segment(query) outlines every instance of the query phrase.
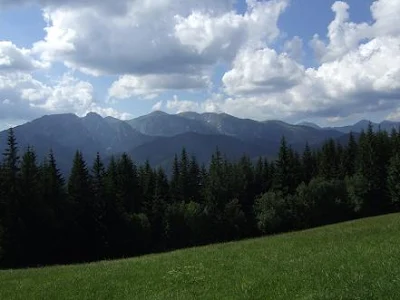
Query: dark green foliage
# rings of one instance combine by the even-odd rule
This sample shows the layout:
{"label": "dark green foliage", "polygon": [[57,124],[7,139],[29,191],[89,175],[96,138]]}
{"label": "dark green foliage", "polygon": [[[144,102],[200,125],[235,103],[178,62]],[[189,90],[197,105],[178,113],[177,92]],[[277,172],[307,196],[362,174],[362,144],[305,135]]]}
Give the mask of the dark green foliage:
{"label": "dark green foliage", "polygon": [[68,261],[68,257],[63,256],[63,250],[67,243],[66,237],[69,236],[69,231],[68,220],[69,222],[67,195],[65,185],[65,181],[58,168],[52,151],[50,151],[48,157],[40,167],[39,181],[40,193],[40,197],[44,206],[43,217],[42,221],[45,228],[43,230],[44,234],[43,239],[45,240],[41,252],[44,262],[49,263],[54,263]]}
{"label": "dark green foliage", "polygon": [[1,182],[2,192],[0,193],[2,196],[1,203],[0,218],[3,228],[3,235],[2,244],[4,265],[19,265],[18,259],[23,255],[24,251],[23,246],[20,242],[25,231],[24,232],[25,226],[22,219],[20,197],[20,163],[18,152],[17,142],[12,128],[11,127],[8,133],[7,146],[3,154],[2,173],[2,178]]}
{"label": "dark green foliage", "polygon": [[391,159],[390,161],[387,180],[388,188],[390,196],[390,200],[392,205],[394,209],[398,211],[400,208],[400,153],[396,153]]}
{"label": "dark green foliage", "polygon": [[72,245],[80,245],[70,250],[76,258],[77,259],[87,260],[91,257],[98,258],[97,248],[98,238],[97,234],[98,224],[98,208],[96,204],[94,194],[92,188],[91,180],[88,169],[84,160],[81,152],[77,151],[74,158],[73,165],[67,186],[68,192],[68,208],[67,213],[69,217],[70,235],[68,238]]}
{"label": "dark green foliage", "polygon": [[255,210],[257,225],[258,229],[264,234],[273,233],[284,231],[285,228],[286,216],[288,212],[288,209],[285,197],[281,192],[270,191],[266,193],[259,198],[255,202]]}
{"label": "dark green foliage", "polygon": [[305,183],[308,183],[315,176],[317,168],[316,163],[316,159],[313,155],[310,148],[308,143],[306,143],[302,158],[302,168],[303,174],[302,178]]}
{"label": "dark green foliage", "polygon": [[349,204],[349,208],[356,214],[361,212],[365,204],[366,195],[368,194],[368,183],[364,176],[360,174],[356,174],[352,176],[345,178],[345,182],[347,191]]}
{"label": "dark green foliage", "polygon": [[275,163],[274,183],[273,184],[274,190],[282,191],[282,193],[286,195],[290,192],[289,187],[292,181],[291,178],[291,169],[290,171],[291,163],[290,151],[286,142],[286,138],[282,137],[280,149],[278,154],[278,158]]}
{"label": "dark green foliage", "polygon": [[347,176],[352,176],[355,174],[356,170],[356,166],[358,151],[358,146],[354,136],[353,133],[350,133],[347,147],[344,150],[342,160],[343,165],[345,172],[344,170],[344,175]]}
{"label": "dark green foliage", "polygon": [[175,158],[170,179],[163,169],[153,169],[148,161],[137,166],[126,153],[109,160],[109,164],[105,167],[98,153],[89,171],[81,152],[76,151],[71,172],[66,184],[58,169],[52,153],[38,166],[34,150],[28,147],[19,159],[17,144],[12,130],[9,131],[8,145],[0,165],[0,267],[32,266],[46,264],[68,263],[130,256],[216,242],[227,241],[259,235],[302,229],[360,217],[400,210],[400,176],[399,133],[393,129],[390,135],[383,131],[373,132],[371,125],[366,132],[362,132],[358,141],[351,133],[345,145],[333,140],[327,140],[320,149],[311,150],[307,143],[301,154],[296,151],[283,138],[276,162],[261,158],[254,162],[244,155],[236,161],[228,161],[218,149],[212,155],[209,166],[199,165],[196,158],[184,149]]}

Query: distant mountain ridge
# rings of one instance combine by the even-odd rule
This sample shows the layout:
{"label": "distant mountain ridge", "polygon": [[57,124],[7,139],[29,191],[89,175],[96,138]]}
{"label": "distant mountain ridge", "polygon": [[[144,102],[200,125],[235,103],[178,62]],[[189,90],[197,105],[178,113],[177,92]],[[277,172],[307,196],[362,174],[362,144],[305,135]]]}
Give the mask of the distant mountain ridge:
{"label": "distant mountain ridge", "polygon": [[[105,158],[125,152],[130,154],[135,161],[141,163],[148,159],[153,166],[160,165],[167,167],[172,162],[174,154],[180,152],[183,147],[198,158],[200,163],[207,163],[211,154],[217,147],[231,159],[246,154],[252,158],[261,156],[274,157],[277,153],[282,136],[285,136],[288,143],[298,150],[302,149],[307,141],[311,145],[317,146],[330,137],[340,141],[346,140],[346,136],[350,131],[358,133],[367,128],[370,122],[363,120],[351,126],[324,128],[312,123],[302,123],[295,125],[275,120],[261,122],[248,119],[241,119],[225,113],[203,113],[187,112],[176,114],[169,114],[158,110],[149,114],[130,120],[124,121],[111,117],[104,118],[95,113],[89,113],[83,117],[79,117],[73,114],[65,114],[47,115],[14,128],[15,133],[20,149],[24,150],[29,145],[35,148],[39,162],[52,150],[62,171],[66,173],[70,168],[73,156],[76,150],[82,151],[90,167],[97,151]],[[378,124],[372,122],[373,130],[389,130],[399,127],[400,123],[396,122],[385,121]],[[7,131],[1,131],[0,136],[0,149],[3,150],[6,146]]]}

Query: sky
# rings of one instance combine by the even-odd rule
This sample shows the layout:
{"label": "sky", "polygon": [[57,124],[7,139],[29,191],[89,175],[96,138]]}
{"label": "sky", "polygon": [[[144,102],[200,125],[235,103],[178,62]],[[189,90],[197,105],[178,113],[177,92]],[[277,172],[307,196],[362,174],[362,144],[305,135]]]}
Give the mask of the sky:
{"label": "sky", "polygon": [[130,119],[158,109],[172,114],[185,111],[208,112],[224,112],[238,117],[259,120],[278,119],[292,123],[308,121],[324,126],[337,126],[354,123],[361,119],[376,121],[389,120],[400,120],[400,26],[398,22],[400,0],[350,0],[346,1],[316,0],[140,0],[0,0],[0,129],[21,124],[46,114],[73,113],[82,116],[91,111],[107,116]]}

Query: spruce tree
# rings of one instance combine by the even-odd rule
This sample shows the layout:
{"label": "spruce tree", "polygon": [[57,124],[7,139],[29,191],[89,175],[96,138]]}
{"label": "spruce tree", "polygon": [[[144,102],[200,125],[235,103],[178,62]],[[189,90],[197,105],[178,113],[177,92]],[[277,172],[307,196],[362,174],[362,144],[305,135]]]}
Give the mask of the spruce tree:
{"label": "spruce tree", "polygon": [[70,176],[68,182],[68,200],[70,207],[71,225],[71,246],[74,246],[71,250],[74,259],[81,261],[85,261],[90,259],[96,257],[96,229],[97,223],[96,206],[94,200],[90,177],[88,169],[80,151],[76,151]]}
{"label": "spruce tree", "polygon": [[399,211],[400,209],[400,154],[398,153],[391,158],[389,166],[388,171],[387,183],[390,197],[391,204],[394,211]]}
{"label": "spruce tree", "polygon": [[19,241],[18,243],[25,249],[29,249],[29,252],[22,253],[18,260],[24,265],[30,265],[40,262],[42,258],[41,254],[46,242],[45,236],[48,229],[45,222],[47,215],[47,207],[40,196],[39,173],[39,169],[37,165],[36,156],[35,152],[29,147],[23,155],[21,163],[20,186],[20,201],[18,214],[24,227],[18,232]]}
{"label": "spruce tree", "polygon": [[178,158],[179,157],[175,154],[173,162],[172,171],[172,175],[171,179],[170,184],[169,198],[171,202],[181,202],[183,199],[182,190],[180,184],[181,184],[180,177],[180,166]]}
{"label": "spruce tree", "polygon": [[51,151],[39,169],[40,197],[46,208],[46,212],[43,218],[43,225],[47,228],[43,250],[42,252],[43,262],[48,263],[61,263],[68,262],[69,257],[67,257],[64,252],[68,242],[66,238],[70,232],[69,223],[70,217],[65,186],[65,181],[57,165],[53,152]]}
{"label": "spruce tree", "polygon": [[106,214],[106,178],[105,168],[98,152],[93,163],[91,171],[91,180],[93,196],[93,213],[96,226],[95,230],[96,236],[95,235],[96,248],[98,255],[98,257],[102,257],[106,255],[108,243],[107,236],[107,225],[105,220]]}
{"label": "spruce tree", "polygon": [[277,161],[276,159],[275,165],[274,182],[273,184],[274,190],[281,191],[285,195],[289,193],[289,185],[291,181],[290,178],[291,174],[290,173],[290,165],[291,165],[289,149],[287,145],[285,137],[282,137],[279,151]]}
{"label": "spruce tree", "polygon": [[352,176],[356,173],[357,165],[358,149],[358,145],[355,138],[353,133],[351,132],[350,131],[347,145],[344,150],[343,159],[343,163],[345,170],[345,176]]}
{"label": "spruce tree", "polygon": [[316,166],[315,165],[315,161],[313,156],[309,145],[307,141],[304,149],[302,157],[302,161],[303,181],[308,184],[315,174],[315,170]]}
{"label": "spruce tree", "polygon": [[19,236],[20,232],[24,226],[20,214],[20,177],[20,163],[17,142],[12,128],[8,130],[7,147],[3,154],[2,181],[3,191],[2,200],[3,204],[0,213],[0,220],[2,220],[3,226],[3,265],[8,266],[16,266],[18,263],[18,257],[20,257],[25,250],[21,244],[19,244]]}
{"label": "spruce tree", "polygon": [[136,165],[135,165],[130,157],[125,153],[120,157],[117,163],[117,191],[116,195],[118,199],[117,201],[121,203],[126,213],[130,214],[135,213],[140,211],[142,205],[141,200],[139,187],[139,183]]}
{"label": "spruce tree", "polygon": [[193,201],[197,203],[201,203],[201,171],[195,156],[192,156],[190,161],[189,163],[188,186],[188,193],[189,201]]}

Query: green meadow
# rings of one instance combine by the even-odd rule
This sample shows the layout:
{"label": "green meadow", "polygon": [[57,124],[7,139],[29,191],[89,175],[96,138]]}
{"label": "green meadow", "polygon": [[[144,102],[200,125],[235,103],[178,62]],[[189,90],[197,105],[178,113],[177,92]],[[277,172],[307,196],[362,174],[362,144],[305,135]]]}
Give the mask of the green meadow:
{"label": "green meadow", "polygon": [[0,271],[0,299],[167,299],[364,299],[400,299],[400,213],[347,222],[304,231],[248,240],[181,250],[168,253],[151,255],[136,258],[68,266],[58,266],[34,269],[8,270]]}

